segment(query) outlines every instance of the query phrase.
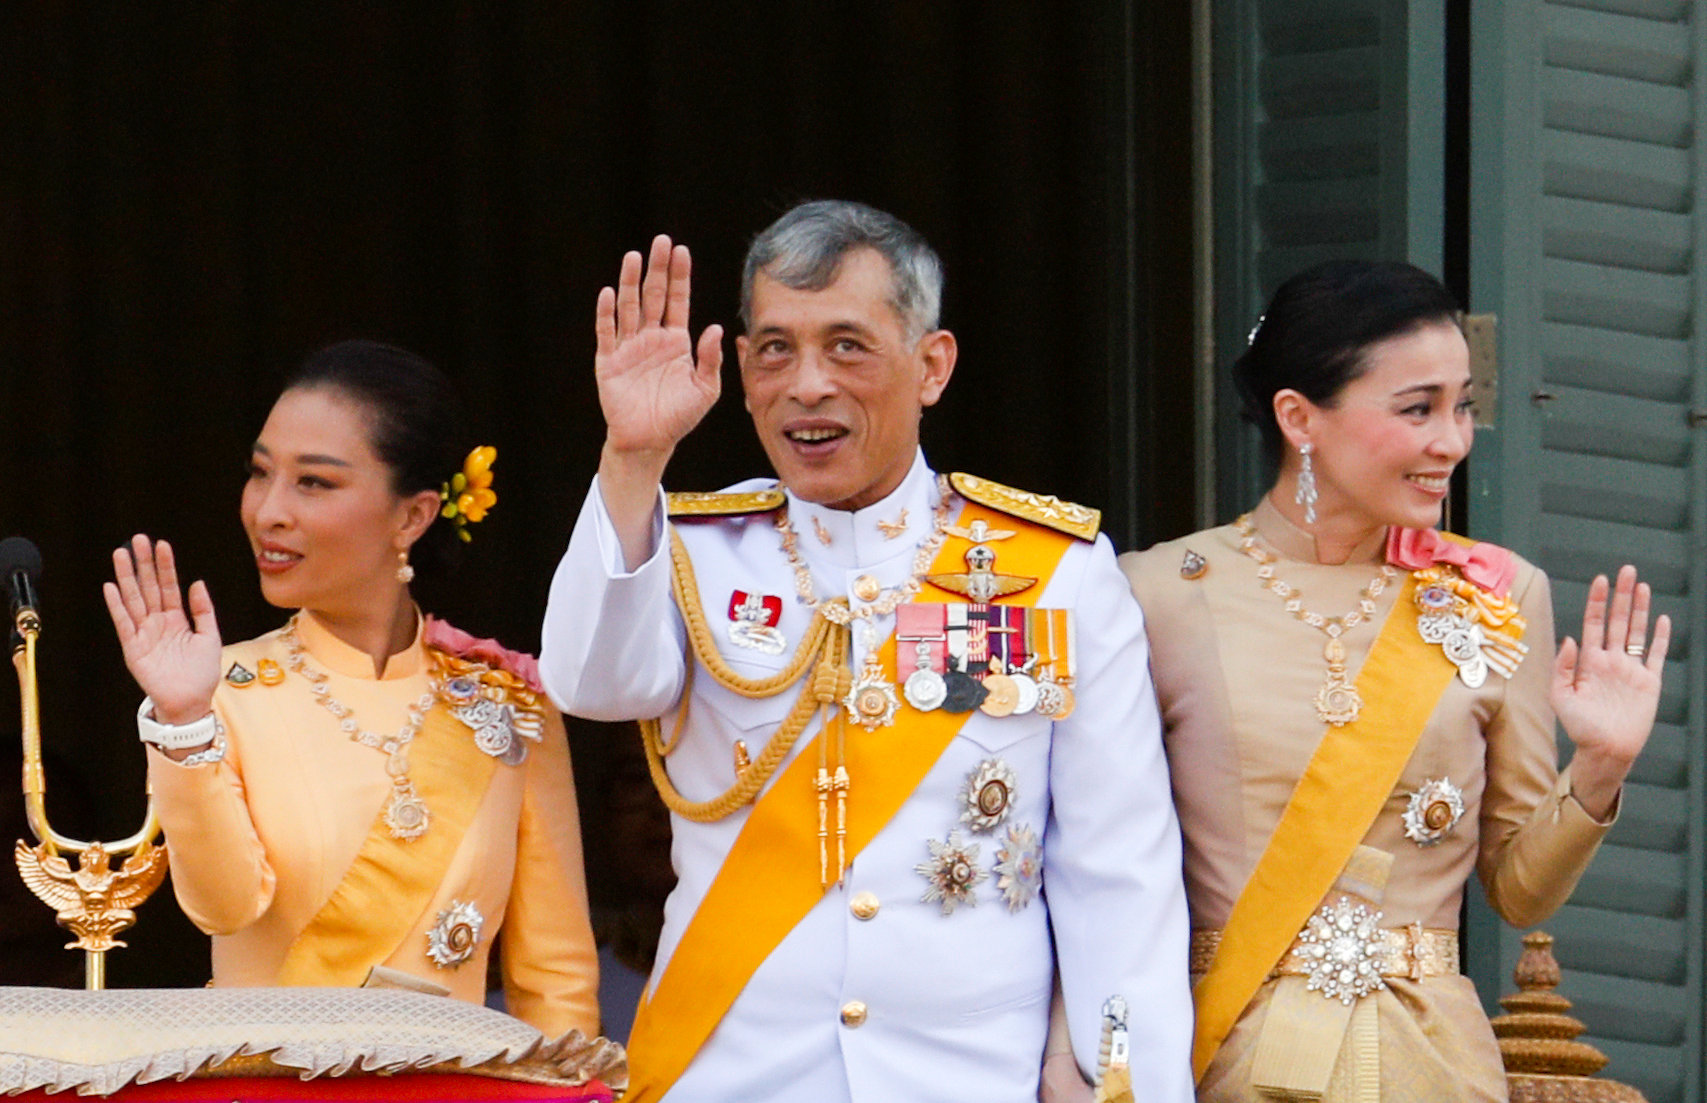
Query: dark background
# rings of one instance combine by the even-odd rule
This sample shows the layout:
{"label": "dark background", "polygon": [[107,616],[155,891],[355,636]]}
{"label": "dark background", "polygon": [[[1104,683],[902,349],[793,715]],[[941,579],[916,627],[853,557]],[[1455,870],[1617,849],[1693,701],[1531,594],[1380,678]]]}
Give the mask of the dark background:
{"label": "dark background", "polygon": [[[593,298],[626,251],[666,231],[695,250],[695,325],[735,322],[736,278],[746,240],[797,199],[858,198],[901,215],[936,245],[949,272],[944,321],[960,337],[961,365],[944,402],[925,419],[932,463],[1103,507],[1117,545],[1147,544],[1192,526],[1189,32],[1186,5],[1113,0],[1026,4],[892,0],[767,6],[637,2],[372,4],[0,4],[0,535],[26,534],[44,551],[41,671],[50,815],[58,830],[87,838],[128,836],[142,818],[144,769],[131,717],[137,699],[98,597],[111,549],[136,530],[173,540],[187,576],[207,578],[228,640],[270,630],[283,616],[260,601],[235,510],[242,466],[285,368],[322,343],[354,335],[393,341],[429,356],[457,378],[468,410],[466,446],[496,444],[498,503],[453,585],[420,594],[424,605],[475,633],[534,648],[547,584],[595,465],[602,431],[591,376]],[[632,746],[623,731],[577,724],[573,733],[594,902],[605,916],[652,907],[660,837],[623,824],[657,814],[644,778],[615,748]],[[162,889],[108,965],[113,986],[203,983],[206,947]],[[80,983],[81,962],[12,874],[0,870],[0,983]],[[709,489],[766,469],[725,371],[726,399],[681,450],[668,478],[673,489]],[[17,776],[16,695],[0,692],[0,779]],[[0,785],[0,842],[24,835],[16,788]]]}

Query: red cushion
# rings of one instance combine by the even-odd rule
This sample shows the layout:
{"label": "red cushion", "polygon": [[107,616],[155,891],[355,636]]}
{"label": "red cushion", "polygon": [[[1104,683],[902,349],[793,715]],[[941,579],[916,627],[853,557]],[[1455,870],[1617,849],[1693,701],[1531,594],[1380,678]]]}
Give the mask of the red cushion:
{"label": "red cushion", "polygon": [[[553,1087],[472,1075],[414,1074],[321,1077],[306,1081],[291,1077],[243,1077],[172,1080],[129,1086],[105,1098],[114,1100],[186,1103],[285,1103],[354,1100],[400,1103],[464,1103],[468,1101],[526,1101],[530,1103],[612,1103],[612,1092],[596,1080],[577,1088]],[[11,1100],[65,1103],[69,1093],[54,1093],[36,1090],[6,1097]]]}

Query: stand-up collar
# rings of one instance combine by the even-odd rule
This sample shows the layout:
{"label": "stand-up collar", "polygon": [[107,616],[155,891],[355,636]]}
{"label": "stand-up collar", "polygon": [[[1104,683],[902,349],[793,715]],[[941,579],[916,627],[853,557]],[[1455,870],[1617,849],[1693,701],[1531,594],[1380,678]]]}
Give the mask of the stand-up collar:
{"label": "stand-up collar", "polygon": [[935,504],[934,475],[927,466],[921,449],[917,451],[908,473],[892,493],[875,504],[856,511],[837,510],[801,500],[788,492],[788,513],[802,552],[815,561],[849,568],[879,562],[901,553],[911,554],[932,528]]}
{"label": "stand-up collar", "polygon": [[[304,648],[315,661],[330,670],[346,677],[374,679],[374,670],[371,656],[339,639],[307,610],[301,610],[297,619],[297,634]],[[383,681],[402,679],[419,674],[424,668],[424,649],[422,645],[423,618],[417,608],[415,635],[409,647],[389,657],[379,678]]]}
{"label": "stand-up collar", "polygon": [[[1314,534],[1288,520],[1265,494],[1251,514],[1252,522],[1260,538],[1283,557],[1306,563],[1318,563]],[[1387,530],[1385,526],[1379,528],[1352,550],[1346,563],[1374,563],[1384,561]]]}

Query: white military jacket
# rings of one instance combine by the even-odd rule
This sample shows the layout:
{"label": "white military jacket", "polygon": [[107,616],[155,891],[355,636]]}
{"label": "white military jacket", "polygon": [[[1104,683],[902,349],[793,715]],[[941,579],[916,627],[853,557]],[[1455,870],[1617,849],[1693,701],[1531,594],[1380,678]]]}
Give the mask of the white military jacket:
{"label": "white military jacket", "polygon": [[[672,1100],[959,1101],[1034,1102],[1051,997],[1052,964],[1059,965],[1077,1063],[1088,1077],[1097,1069],[1103,1002],[1118,993],[1130,1005],[1130,1063],[1142,1100],[1187,1101],[1193,1097],[1189,1063],[1193,1016],[1187,973],[1188,923],[1181,876],[1181,854],[1141,614],[1105,538],[1070,546],[1035,605],[1074,611],[1077,708],[1061,722],[1034,713],[996,718],[975,710],[909,799],[758,969],[669,1095]],[[686,680],[687,633],[672,597],[663,501],[653,526],[653,555],[629,573],[595,481],[552,585],[543,633],[542,676],[552,696],[570,714],[607,721],[674,715]],[[694,566],[704,611],[724,659],[747,678],[779,671],[811,622],[770,512],[676,523]],[[788,496],[785,506],[818,597],[853,596],[856,579],[871,575],[886,589],[908,581],[919,545],[932,533],[937,481],[920,454],[898,490],[866,510],[836,511]],[[667,765],[673,783],[687,800],[711,800],[735,782],[734,743],[740,739],[756,756],[795,700],[794,690],[760,701],[735,695],[701,669],[692,680],[687,726]],[[1009,908],[992,870],[1004,829],[979,834],[960,820],[967,778],[992,759],[1011,768],[1015,783],[1007,824],[1029,827],[1043,843],[1042,895]],[[672,859],[680,881],[668,901],[652,984],[656,983],[749,814],[746,808],[714,823],[673,818]],[[946,914],[918,867],[955,830],[977,847],[986,874],[966,902]],[[734,643],[731,604],[736,592],[780,599],[781,654]],[[856,622],[851,645],[855,672],[870,643]],[[895,631],[892,613],[875,621],[877,643]],[[797,755],[820,727],[815,718],[794,748]],[[731,490],[773,486],[754,480]]]}

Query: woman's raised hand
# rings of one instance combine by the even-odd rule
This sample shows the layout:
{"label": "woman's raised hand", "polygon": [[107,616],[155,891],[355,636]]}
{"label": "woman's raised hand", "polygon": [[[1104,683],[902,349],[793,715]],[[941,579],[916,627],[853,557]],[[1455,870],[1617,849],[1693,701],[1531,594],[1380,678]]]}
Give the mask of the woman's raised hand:
{"label": "woman's raised hand", "polygon": [[1657,712],[1663,666],[1672,630],[1669,617],[1659,616],[1648,639],[1651,592],[1647,583],[1638,583],[1636,569],[1626,564],[1610,587],[1606,576],[1597,576],[1590,588],[1584,613],[1581,645],[1568,637],[1559,648],[1550,694],[1554,710],[1576,749],[1571,765],[1573,793],[1591,815],[1603,820],[1610,811],[1625,777],[1649,737]]}
{"label": "woman's raised hand", "polygon": [[708,326],[695,346],[688,328],[690,293],[691,259],[688,249],[661,234],[653,240],[642,281],[642,262],[639,252],[625,254],[617,287],[601,289],[596,308],[597,350],[595,364],[600,401],[607,427],[606,448],[619,453],[668,454],[699,422],[719,397],[722,326]]}
{"label": "woman's raised hand", "polygon": [[212,603],[204,582],[198,580],[189,587],[187,615],[170,544],[137,534],[128,547],[119,547],[113,554],[115,581],[103,584],[104,596],[122,647],[127,668],[143,691],[153,700],[155,718],[164,724],[188,724],[208,715],[220,676],[220,638]]}

